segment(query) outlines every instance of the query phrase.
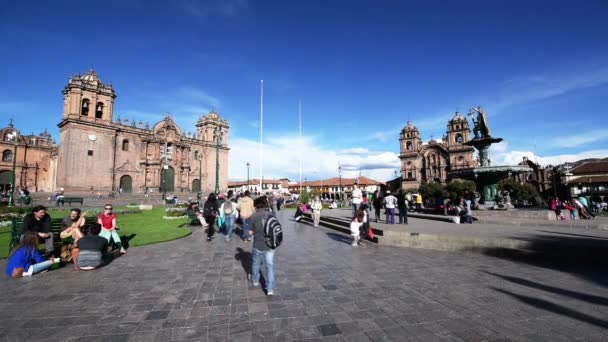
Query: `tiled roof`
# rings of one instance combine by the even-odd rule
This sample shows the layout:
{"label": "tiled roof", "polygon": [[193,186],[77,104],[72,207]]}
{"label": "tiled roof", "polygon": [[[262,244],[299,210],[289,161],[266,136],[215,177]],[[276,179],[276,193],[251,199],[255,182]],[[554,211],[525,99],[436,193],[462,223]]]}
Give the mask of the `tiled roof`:
{"label": "tiled roof", "polygon": [[579,184],[579,183],[584,185],[586,183],[608,183],[608,175],[604,176],[580,176],[569,181],[570,184]]}
{"label": "tiled roof", "polygon": [[599,162],[591,162],[583,164],[571,170],[572,174],[577,175],[583,174],[604,173],[608,173],[608,161],[603,161]]}
{"label": "tiled roof", "polygon": [[[248,184],[246,179],[243,181],[232,181],[228,182],[228,187],[245,186]],[[264,179],[263,182],[265,184],[282,184],[283,182],[284,181],[278,180],[268,179]],[[260,184],[260,180],[258,179],[250,179],[249,181],[249,185],[258,185]]]}

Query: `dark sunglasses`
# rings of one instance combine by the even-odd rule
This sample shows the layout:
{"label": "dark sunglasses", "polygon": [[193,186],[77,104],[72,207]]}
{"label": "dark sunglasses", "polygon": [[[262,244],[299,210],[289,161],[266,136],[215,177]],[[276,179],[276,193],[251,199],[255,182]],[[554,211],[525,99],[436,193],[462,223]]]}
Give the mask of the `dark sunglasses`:
{"label": "dark sunglasses", "polygon": [[112,210],[112,208],[103,208],[106,210]]}

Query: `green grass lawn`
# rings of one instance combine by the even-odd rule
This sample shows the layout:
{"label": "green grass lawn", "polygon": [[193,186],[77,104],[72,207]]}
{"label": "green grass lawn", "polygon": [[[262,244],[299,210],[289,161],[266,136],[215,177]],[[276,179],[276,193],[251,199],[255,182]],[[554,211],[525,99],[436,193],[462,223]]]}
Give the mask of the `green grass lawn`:
{"label": "green grass lawn", "polygon": [[[173,240],[184,237],[191,234],[191,230],[185,225],[183,229],[178,227],[187,223],[189,219],[163,220],[162,218],[165,214],[164,208],[153,208],[155,209],[134,214],[117,214],[117,222],[120,228],[119,234],[122,236],[134,236],[129,242],[129,247],[139,246]],[[0,258],[6,258],[8,255],[8,246],[10,238],[10,232],[2,232],[0,235]],[[49,214],[53,217],[63,217],[68,215],[68,209],[50,209]]]}

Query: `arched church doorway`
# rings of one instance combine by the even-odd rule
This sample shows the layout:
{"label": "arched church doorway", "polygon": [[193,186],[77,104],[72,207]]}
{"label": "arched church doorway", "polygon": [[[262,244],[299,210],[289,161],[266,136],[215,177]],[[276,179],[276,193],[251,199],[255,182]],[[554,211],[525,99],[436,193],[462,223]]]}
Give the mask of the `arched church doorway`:
{"label": "arched church doorway", "polygon": [[131,193],[132,191],[132,180],[131,176],[127,175],[125,175],[120,178],[120,181],[119,188],[123,190],[121,191],[124,193]]}
{"label": "arched church doorway", "polygon": [[161,192],[173,192],[174,190],[175,178],[175,172],[173,168],[169,166],[168,168],[164,169],[162,169],[161,174]]}
{"label": "arched church doorway", "polygon": [[10,190],[11,175],[11,171],[7,171],[0,171],[0,191],[6,191]]}
{"label": "arched church doorway", "polygon": [[192,192],[201,192],[201,187],[200,180],[198,179],[194,179],[192,182]]}

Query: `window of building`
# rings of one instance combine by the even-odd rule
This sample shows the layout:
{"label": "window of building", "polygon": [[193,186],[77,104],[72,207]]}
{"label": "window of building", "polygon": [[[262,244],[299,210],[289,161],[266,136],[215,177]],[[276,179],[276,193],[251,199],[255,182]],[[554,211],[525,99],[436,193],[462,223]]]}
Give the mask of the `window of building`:
{"label": "window of building", "polygon": [[172,159],[172,157],[173,147],[171,143],[168,143],[164,145],[161,145],[160,149],[161,151],[161,157],[167,158],[168,159]]}
{"label": "window of building", "polygon": [[93,150],[88,150],[88,156],[93,156]]}
{"label": "window of building", "polygon": [[199,155],[198,150],[195,150],[194,153],[194,158],[195,160],[199,160]]}
{"label": "window of building", "polygon": [[83,99],[82,102],[81,111],[81,115],[84,116],[88,116],[89,112],[90,103],[88,99]]}
{"label": "window of building", "polygon": [[456,143],[463,143],[463,138],[462,134],[457,134],[455,138]]}
{"label": "window of building", "polygon": [[103,115],[103,103],[99,102],[98,102],[96,106],[95,118],[101,119]]}
{"label": "window of building", "polygon": [[122,142],[122,150],[124,151],[128,151],[129,147],[129,141],[126,139],[125,138]]}
{"label": "window of building", "polygon": [[408,172],[407,175],[408,179],[412,179],[413,177],[412,176],[412,172]]}
{"label": "window of building", "polygon": [[5,162],[11,162],[13,159],[13,152],[10,150],[4,150],[2,154],[2,161]]}
{"label": "window of building", "polygon": [[406,150],[412,150],[412,144],[409,140],[407,143],[406,141]]}

